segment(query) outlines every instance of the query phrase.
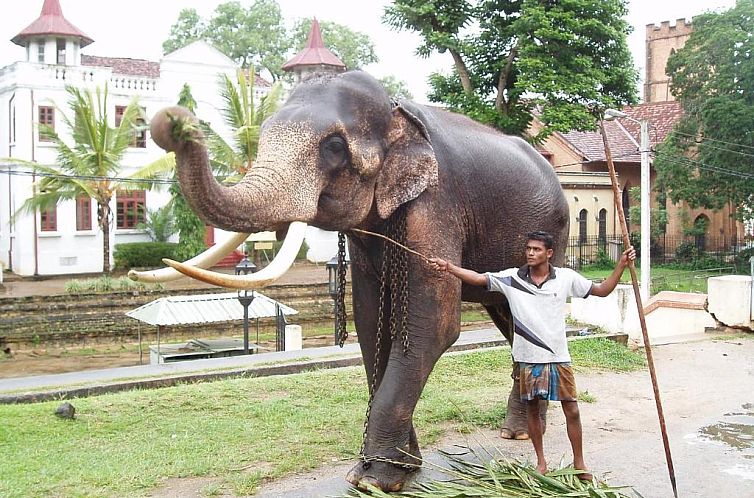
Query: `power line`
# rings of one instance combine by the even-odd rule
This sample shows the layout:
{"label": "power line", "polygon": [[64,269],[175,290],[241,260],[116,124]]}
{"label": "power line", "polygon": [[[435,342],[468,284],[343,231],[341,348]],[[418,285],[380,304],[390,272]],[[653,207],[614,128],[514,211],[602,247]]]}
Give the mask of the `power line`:
{"label": "power line", "polygon": [[717,166],[707,164],[681,156],[662,156],[662,160],[681,166],[695,167],[701,170],[708,171],[724,175],[746,179],[754,179],[754,174],[732,170]]}
{"label": "power line", "polygon": [[696,143],[700,143],[702,141],[711,141],[733,146],[740,147],[748,148],[754,150],[754,146],[738,143],[725,141],[711,138],[703,136],[699,139],[694,135],[675,130],[670,133],[681,135],[692,138]]}
{"label": "power line", "polygon": [[90,175],[77,175],[55,174],[47,172],[14,170],[9,170],[4,173],[14,176],[42,177],[66,180],[106,181],[111,181],[123,183],[145,183],[169,185],[177,183],[177,181],[170,179],[153,178],[145,179],[122,177],[114,177]]}

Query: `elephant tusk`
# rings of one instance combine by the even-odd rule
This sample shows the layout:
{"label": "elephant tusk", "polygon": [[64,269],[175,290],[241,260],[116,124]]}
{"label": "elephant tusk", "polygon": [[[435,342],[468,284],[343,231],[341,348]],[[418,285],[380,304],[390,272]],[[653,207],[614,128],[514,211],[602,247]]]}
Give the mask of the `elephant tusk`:
{"label": "elephant tusk", "polygon": [[250,290],[263,288],[280,278],[291,266],[303,242],[307,224],[302,222],[294,222],[289,225],[288,233],[280,250],[272,262],[260,271],[249,275],[233,275],[215,272],[163,258],[163,262],[186,276],[217,286],[233,289]]}
{"label": "elephant tusk", "polygon": [[[184,262],[183,265],[195,266],[201,268],[207,268],[212,266],[221,260],[229,253],[244,242],[248,237],[249,233],[237,233],[223,243],[214,245],[198,255]],[[175,280],[184,276],[184,275],[171,267],[148,271],[141,271],[131,270],[127,273],[129,278],[136,281],[155,283]]]}

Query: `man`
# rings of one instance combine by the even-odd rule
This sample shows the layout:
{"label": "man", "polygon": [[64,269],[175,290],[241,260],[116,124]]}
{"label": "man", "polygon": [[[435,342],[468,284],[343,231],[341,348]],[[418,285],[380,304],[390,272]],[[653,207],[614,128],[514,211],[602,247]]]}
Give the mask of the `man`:
{"label": "man", "polygon": [[565,305],[568,297],[606,296],[613,291],[629,261],[634,261],[636,256],[632,246],[625,251],[612,274],[603,283],[595,284],[571,269],[553,267],[549,262],[553,254],[553,237],[545,231],[528,233],[525,253],[527,263],[520,268],[513,268],[494,273],[483,274],[459,267],[439,258],[432,258],[428,261],[436,270],[449,272],[468,285],[485,286],[489,290],[503,293],[510,304],[516,337],[512,346],[512,355],[520,377],[521,400],[527,403],[527,428],[537,456],[537,471],[543,474],[547,472],[542,439],[543,429],[539,411],[539,399],[560,401],[566,418],[568,436],[573,450],[575,468],[583,471],[578,478],[591,481],[592,476],[587,470],[582,451],[582,433],[576,387],[565,332]]}

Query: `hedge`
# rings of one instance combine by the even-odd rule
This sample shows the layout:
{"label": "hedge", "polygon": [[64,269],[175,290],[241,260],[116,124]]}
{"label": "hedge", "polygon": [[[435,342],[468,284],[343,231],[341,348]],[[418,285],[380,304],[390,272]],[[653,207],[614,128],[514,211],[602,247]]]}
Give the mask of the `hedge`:
{"label": "hedge", "polygon": [[115,246],[114,254],[115,264],[117,268],[152,267],[164,266],[161,260],[165,258],[175,259],[174,255],[178,244],[165,242],[138,242],[134,243],[122,243]]}

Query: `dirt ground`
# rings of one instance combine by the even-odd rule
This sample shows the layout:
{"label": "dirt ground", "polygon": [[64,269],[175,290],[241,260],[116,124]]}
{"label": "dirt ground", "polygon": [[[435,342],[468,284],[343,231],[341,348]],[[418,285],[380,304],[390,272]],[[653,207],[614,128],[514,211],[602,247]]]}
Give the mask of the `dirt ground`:
{"label": "dirt ground", "polygon": [[[750,336],[654,347],[654,358],[680,497],[754,497],[754,363],[754,335]],[[630,373],[597,373],[576,375],[580,391],[587,391],[597,399],[592,403],[580,403],[586,460],[596,475],[614,485],[631,485],[646,498],[663,498],[672,496],[655,403],[648,370]],[[330,466],[309,473],[290,476],[263,484],[256,496],[264,498],[339,496],[349,489],[343,479],[354,462],[335,462]],[[466,440],[457,434],[448,435],[438,446],[450,450],[455,443],[495,449],[506,457],[527,460],[534,456],[529,441],[517,442],[500,440],[495,430],[481,430]],[[219,478],[170,479],[150,495],[159,498],[177,497],[185,498],[206,496],[209,489],[215,497],[227,492]],[[566,435],[564,418],[558,404],[552,403],[545,440],[545,451],[552,467],[562,461],[570,463],[570,449]],[[424,448],[425,459],[437,461],[438,455],[432,448]],[[426,467],[417,474],[417,479],[427,479],[433,475]]]}

